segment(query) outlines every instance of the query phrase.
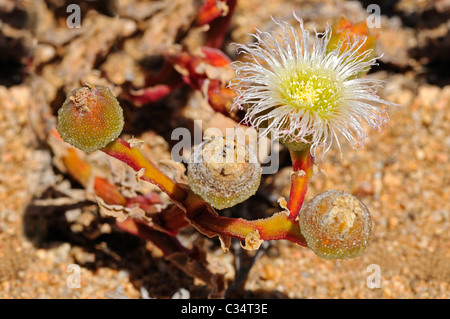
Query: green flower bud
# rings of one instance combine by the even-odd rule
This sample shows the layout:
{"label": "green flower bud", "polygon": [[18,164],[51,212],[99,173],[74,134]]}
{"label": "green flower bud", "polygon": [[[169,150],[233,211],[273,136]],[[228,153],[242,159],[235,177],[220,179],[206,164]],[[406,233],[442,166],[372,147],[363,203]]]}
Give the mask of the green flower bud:
{"label": "green flower bud", "polygon": [[299,222],[302,233],[306,240],[309,247],[320,257],[327,259],[347,259],[355,257],[361,254],[369,244],[372,236],[373,224],[368,210],[364,204],[354,196],[350,194],[334,190],[330,190],[318,195],[304,205],[299,215]]}
{"label": "green flower bud", "polygon": [[100,86],[89,85],[76,89],[69,95],[61,107],[58,111],[58,115],[56,128],[64,141],[88,153],[100,149],[115,139],[121,134],[124,124],[123,111],[119,103],[108,88]]}
{"label": "green flower bud", "polygon": [[220,136],[210,140],[206,140],[195,148],[191,156],[188,168],[188,178],[191,189],[214,207],[220,209],[231,207],[244,201],[256,193],[260,183],[261,175],[262,171],[256,155],[248,146],[233,139]]}

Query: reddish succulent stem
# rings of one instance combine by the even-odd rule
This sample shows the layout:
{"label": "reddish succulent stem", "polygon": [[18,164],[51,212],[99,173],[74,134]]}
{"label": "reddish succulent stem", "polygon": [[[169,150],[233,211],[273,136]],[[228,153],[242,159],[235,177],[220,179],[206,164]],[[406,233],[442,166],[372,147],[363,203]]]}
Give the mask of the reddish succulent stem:
{"label": "reddish succulent stem", "polygon": [[220,48],[222,45],[226,35],[229,29],[229,27],[234,10],[236,6],[237,0],[231,0],[227,1],[228,11],[226,15],[217,18],[210,22],[210,28],[207,35],[206,45],[211,47]]}
{"label": "reddish succulent stem", "polygon": [[146,158],[138,148],[131,147],[129,143],[119,138],[118,138],[108,144],[104,148],[100,149],[107,154],[125,163],[138,172],[144,169],[143,173],[140,179],[153,183],[163,191],[177,204],[181,204],[187,195],[187,191],[162,172],[150,161]]}
{"label": "reddish succulent stem", "polygon": [[[234,237],[243,240],[251,233],[257,232],[262,240],[274,240],[285,239],[306,247],[306,242],[300,231],[300,228],[295,219],[283,212],[274,215],[268,218],[249,221],[241,218],[230,218],[218,216],[214,209],[199,196],[183,188],[166,175],[157,169],[155,165],[151,162],[136,148],[131,147],[130,144],[119,138],[118,138],[102,149],[103,152],[127,164],[137,172],[144,168],[143,175],[139,177],[156,185],[167,194],[175,202],[181,207],[186,210],[186,216],[193,225],[215,234],[219,234]],[[311,159],[306,156],[306,160],[307,165],[301,164],[305,161],[299,159],[305,156],[304,154],[294,161],[296,170],[305,169],[308,177],[312,174],[311,163]],[[297,190],[301,183],[307,184],[307,180],[303,180],[295,178],[293,184]],[[292,204],[298,203],[296,193],[293,198]],[[301,190],[306,192],[306,185],[305,188]],[[303,201],[304,194],[300,197]]]}
{"label": "reddish succulent stem", "polygon": [[76,150],[72,148],[68,148],[66,154],[62,158],[63,163],[67,169],[69,174],[82,185],[86,187],[89,181],[92,171],[91,166],[81,159],[77,154]]}
{"label": "reddish succulent stem", "polygon": [[243,240],[251,233],[258,232],[261,240],[276,240],[285,239],[303,246],[307,246],[306,241],[301,232],[298,222],[289,219],[285,212],[277,213],[268,218],[255,220],[248,220],[240,218],[231,218],[219,216],[212,208],[197,195],[190,193],[185,202],[188,218],[195,224],[210,231],[224,235],[229,236]]}
{"label": "reddish succulent stem", "polygon": [[290,213],[288,218],[292,220],[296,219],[303,205],[309,181],[313,173],[313,160],[309,148],[299,152],[290,150],[290,153],[293,166],[293,171],[291,175],[291,186],[289,198],[288,202],[287,207]]}
{"label": "reddish succulent stem", "polygon": [[[131,218],[117,224],[121,229],[152,242],[163,251],[166,256],[179,252],[184,253],[189,253],[189,250],[182,245],[175,236],[179,229],[186,227],[189,225],[185,218],[185,210],[173,205],[173,208],[164,210],[162,212],[152,215],[152,219],[167,232],[162,232],[152,228],[152,226]],[[90,164],[78,155],[76,151],[71,148],[67,148],[67,152],[62,158],[63,162],[69,173],[73,177],[85,187],[88,187],[89,181],[93,178],[93,187],[96,195],[103,199],[108,205],[120,205],[125,206],[130,204],[137,203],[142,196],[130,199],[123,196],[114,184],[110,183],[107,179],[97,176],[92,176],[93,170]],[[130,150],[126,142],[120,140],[115,142],[121,144],[114,147],[109,146],[105,150],[108,154],[111,152],[116,155],[122,152],[121,160],[129,155],[129,161],[139,162],[142,158]],[[173,196],[177,198],[181,201],[181,193],[173,183],[168,177],[161,179],[162,173],[149,170],[153,173],[152,177],[158,177],[164,184],[167,189],[177,190],[173,192]],[[148,160],[145,167],[152,165]],[[53,136],[60,138],[58,134]],[[118,153],[113,153],[114,149]]]}

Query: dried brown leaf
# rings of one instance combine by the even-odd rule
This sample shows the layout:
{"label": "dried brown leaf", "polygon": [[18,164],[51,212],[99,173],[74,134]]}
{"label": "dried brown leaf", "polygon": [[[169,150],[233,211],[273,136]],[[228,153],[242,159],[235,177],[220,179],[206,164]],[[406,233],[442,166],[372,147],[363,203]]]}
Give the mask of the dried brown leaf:
{"label": "dried brown leaf", "polygon": [[241,245],[241,246],[243,249],[251,251],[259,249],[259,248],[264,241],[260,239],[260,235],[258,231],[257,230],[255,231],[250,233],[246,236],[245,241],[245,245],[242,245],[242,242]]}
{"label": "dried brown leaf", "polygon": [[115,217],[118,222],[122,222],[129,218],[139,219],[145,221],[148,225],[152,226],[153,224],[152,219],[146,216],[145,211],[139,207],[134,207],[130,208],[120,205],[112,205],[106,204],[102,198],[97,197],[97,201],[99,205],[101,215]]}
{"label": "dried brown leaf", "polygon": [[204,246],[204,240],[200,239],[195,242],[191,253],[183,253],[181,252],[172,254],[166,257],[166,259],[172,262],[180,269],[191,276],[199,279],[206,283],[210,288],[209,298],[223,298],[225,294],[226,286],[225,278],[223,274],[214,273],[209,269]]}

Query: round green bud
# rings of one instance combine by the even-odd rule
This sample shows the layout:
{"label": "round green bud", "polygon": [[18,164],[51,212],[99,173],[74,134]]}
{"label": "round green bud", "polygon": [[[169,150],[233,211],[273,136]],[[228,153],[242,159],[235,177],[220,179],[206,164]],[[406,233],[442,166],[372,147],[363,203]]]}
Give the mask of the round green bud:
{"label": "round green bud", "polygon": [[306,203],[299,214],[299,222],[302,233],[306,240],[309,247],[320,257],[327,259],[349,259],[360,255],[370,243],[373,230],[373,224],[368,210],[364,204],[353,195],[339,191],[334,190],[330,190],[318,195]]}
{"label": "round green bud", "polygon": [[187,173],[190,186],[194,193],[199,195],[217,209],[223,209],[231,207],[246,200],[251,196],[255,194],[259,186],[262,172],[259,162],[256,155],[251,148],[244,144],[231,138],[219,136],[210,140],[207,140],[195,147],[190,159]]}
{"label": "round green bud", "polygon": [[121,134],[124,124],[123,111],[119,103],[108,88],[100,86],[96,86],[87,84],[87,86],[76,89],[69,95],[61,107],[58,111],[58,115],[56,128],[64,141],[88,153],[100,149],[115,139]]}

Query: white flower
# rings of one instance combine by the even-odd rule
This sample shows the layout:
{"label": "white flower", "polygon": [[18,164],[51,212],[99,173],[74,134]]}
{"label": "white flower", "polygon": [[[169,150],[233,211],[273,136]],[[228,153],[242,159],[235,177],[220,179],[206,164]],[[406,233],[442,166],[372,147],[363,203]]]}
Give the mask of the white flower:
{"label": "white flower", "polygon": [[355,147],[361,147],[366,136],[364,128],[365,123],[376,129],[380,129],[389,119],[386,110],[378,107],[379,104],[392,105],[377,96],[376,88],[381,86],[381,81],[358,78],[357,74],[369,70],[371,66],[376,64],[376,58],[370,58],[372,50],[368,50],[361,53],[364,42],[359,38],[330,50],[327,46],[331,35],[331,28],[327,27],[325,32],[312,35],[304,28],[302,20],[293,14],[300,24],[300,34],[286,22],[273,21],[281,28],[281,32],[262,32],[258,30],[254,36],[257,42],[238,46],[238,53],[245,53],[249,55],[248,62],[233,62],[238,77],[229,85],[237,92],[234,106],[247,110],[243,121],[257,128],[263,128],[262,137],[271,133],[273,138],[278,138],[292,150],[299,150],[309,145],[314,156],[316,148],[320,147],[326,152],[335,140],[340,149],[338,133],[342,134]]}

